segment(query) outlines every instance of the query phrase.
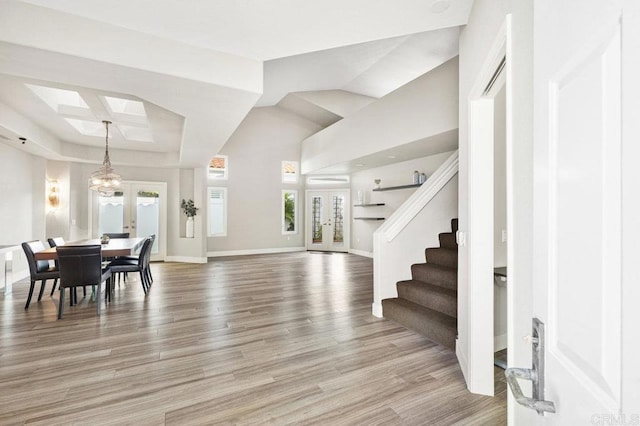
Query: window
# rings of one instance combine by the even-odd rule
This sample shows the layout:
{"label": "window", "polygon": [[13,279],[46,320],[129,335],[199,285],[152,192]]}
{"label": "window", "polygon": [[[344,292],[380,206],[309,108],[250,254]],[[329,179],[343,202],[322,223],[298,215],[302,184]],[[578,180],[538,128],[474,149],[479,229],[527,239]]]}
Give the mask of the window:
{"label": "window", "polygon": [[209,166],[209,170],[208,175],[210,179],[221,180],[228,180],[228,156],[222,155],[215,155],[211,160]]}
{"label": "window", "polygon": [[298,232],[297,225],[297,190],[283,190],[282,192],[283,196],[282,201],[282,234],[295,234]]}
{"label": "window", "polygon": [[336,185],[349,183],[349,176],[343,176],[327,175],[325,176],[311,176],[307,178],[307,184],[312,185]]}
{"label": "window", "polygon": [[282,161],[282,183],[298,183],[298,162],[294,161]]}
{"label": "window", "polygon": [[227,236],[227,189],[218,187],[208,187],[208,205],[207,212],[208,236],[212,237],[223,236]]}

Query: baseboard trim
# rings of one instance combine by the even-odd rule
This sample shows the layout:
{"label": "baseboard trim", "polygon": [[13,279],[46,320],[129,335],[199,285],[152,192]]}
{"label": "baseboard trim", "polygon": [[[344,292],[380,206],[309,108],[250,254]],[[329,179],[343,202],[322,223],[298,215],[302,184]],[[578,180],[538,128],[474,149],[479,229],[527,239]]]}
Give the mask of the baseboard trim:
{"label": "baseboard trim", "polygon": [[306,251],[306,247],[284,247],[282,248],[253,249],[243,250],[217,251],[207,252],[207,257],[214,257],[237,256],[247,255],[264,254],[287,253],[292,252],[297,252]]}
{"label": "baseboard trim", "polygon": [[349,253],[365,257],[369,258],[373,258],[373,252],[364,251],[362,250],[351,249],[350,248]]}
{"label": "baseboard trim", "polygon": [[374,303],[376,302],[372,303],[372,315],[379,318],[383,318],[383,312],[381,303]]}
{"label": "baseboard trim", "polygon": [[461,371],[464,377],[467,384],[467,388],[469,387],[468,366],[467,358],[463,352],[461,347],[459,344],[459,338],[456,338],[456,346],[455,351]]}
{"label": "baseboard trim", "polygon": [[505,334],[494,336],[494,352],[500,351],[506,348],[507,348],[507,335],[505,332]]}
{"label": "baseboard trim", "polygon": [[189,263],[196,263],[200,264],[207,263],[207,258],[205,257],[198,257],[176,256],[166,256],[164,260],[164,262],[168,262]]}

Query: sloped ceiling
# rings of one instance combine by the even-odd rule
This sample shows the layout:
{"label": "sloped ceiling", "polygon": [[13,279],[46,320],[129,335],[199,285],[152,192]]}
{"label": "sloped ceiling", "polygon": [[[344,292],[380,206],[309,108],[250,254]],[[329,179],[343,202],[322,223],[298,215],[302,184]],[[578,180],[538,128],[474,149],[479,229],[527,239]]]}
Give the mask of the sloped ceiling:
{"label": "sloped ceiling", "polygon": [[[26,136],[30,143],[17,147],[49,158],[101,162],[101,138],[76,134],[63,117],[51,113],[24,86],[31,83],[74,90],[91,103],[107,95],[144,102],[154,142],[134,143],[114,136],[112,159],[114,163],[198,168],[219,151],[253,106],[278,104],[295,111],[297,102],[300,114],[327,124],[349,113],[349,108],[326,104],[319,91],[340,90],[373,99],[384,95],[457,54],[458,27],[467,21],[473,0],[400,0],[392,2],[365,0],[306,2],[302,6],[299,0],[270,0],[252,1],[195,0],[188,2],[173,0],[111,0],[107,6],[99,0],[3,0],[0,16],[0,111],[0,143],[13,143],[16,135]],[[98,107],[90,119],[97,122],[111,117]],[[293,91],[297,98],[285,99]]]}

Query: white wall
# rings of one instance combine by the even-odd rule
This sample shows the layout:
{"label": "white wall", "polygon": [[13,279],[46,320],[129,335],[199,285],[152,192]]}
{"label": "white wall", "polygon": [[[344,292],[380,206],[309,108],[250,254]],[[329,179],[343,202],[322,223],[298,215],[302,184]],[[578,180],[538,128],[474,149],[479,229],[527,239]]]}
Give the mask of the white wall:
{"label": "white wall", "polygon": [[[385,203],[385,206],[367,207],[352,207],[352,217],[383,217],[388,218],[409,196],[415,192],[416,188],[393,191],[385,191],[375,192],[371,190],[375,186],[374,179],[380,178],[382,187],[405,185],[413,183],[413,171],[417,170],[430,176],[453,152],[446,152],[441,154],[405,161],[381,167],[374,168],[351,174],[351,204],[357,204],[357,191],[363,191],[365,198],[365,203]],[[384,221],[365,221],[352,219],[351,236],[351,249],[362,254],[373,254],[373,233]],[[446,232],[446,228],[440,232]]]}
{"label": "white wall", "polygon": [[494,267],[503,267],[507,265],[507,243],[502,241],[502,231],[506,229],[507,225],[506,160],[506,90],[504,86],[498,93],[494,101]]}
{"label": "white wall", "polygon": [[44,159],[27,154],[4,143],[0,143],[0,244],[17,244],[34,239],[44,239],[45,219],[44,205],[45,195],[45,172]]}
{"label": "white wall", "polygon": [[[273,249],[304,247],[304,176],[301,176],[297,184],[282,184],[281,169],[283,160],[300,161],[300,144],[303,139],[321,129],[318,125],[277,107],[253,108],[223,148],[220,153],[228,156],[229,162],[228,181],[212,180],[208,182],[209,186],[227,187],[228,204],[227,225],[227,237],[208,237],[207,248],[208,253],[220,252]],[[283,235],[281,227],[283,189],[294,189],[298,191],[298,233]]]}
{"label": "white wall", "polygon": [[[43,240],[45,236],[45,213],[44,209],[45,191],[45,163],[43,159],[23,152],[11,146],[11,143],[0,143],[0,245],[19,245],[23,242],[38,239]],[[28,270],[23,251],[20,249],[13,252],[12,277],[14,281],[28,274]],[[0,271],[4,271],[4,255],[0,260]]]}
{"label": "white wall", "polygon": [[[506,157],[506,87],[503,87],[497,94],[494,101],[494,228],[494,267],[507,267],[507,243],[502,241],[502,230],[507,230]],[[494,279],[495,283],[494,288],[494,350],[501,350],[506,347],[507,339],[507,290],[506,283]]]}
{"label": "white wall", "polygon": [[[461,31],[460,39],[459,108],[459,146],[460,162],[459,185],[459,227],[461,232],[468,232],[469,214],[468,198],[469,176],[468,172],[469,162],[468,107],[470,94],[487,56],[505,20],[507,9],[507,0],[475,0],[468,23]],[[459,249],[458,294],[458,338],[456,350],[465,375],[469,351],[469,324],[468,309],[469,305],[468,270],[468,255],[465,247],[461,245]],[[468,235],[467,240],[473,239],[473,235]]]}
{"label": "white wall", "polygon": [[303,143],[301,164],[303,173],[310,173],[330,166],[428,138],[433,138],[434,142],[430,147],[431,151],[423,155],[429,155],[456,149],[456,139],[448,139],[435,143],[436,136],[454,130],[458,127],[458,58],[456,57],[356,112],[308,138]]}
{"label": "white wall", "polygon": [[[507,96],[512,104],[517,106],[511,113],[511,137],[513,141],[508,152],[508,184],[513,188],[508,206],[511,221],[508,225],[508,251],[510,259],[508,284],[509,288],[508,294],[509,306],[515,308],[508,311],[510,327],[508,331],[508,364],[514,366],[531,366],[531,346],[520,338],[531,333],[531,321],[515,321],[516,313],[519,318],[533,318],[531,303],[532,298],[533,218],[533,3],[529,0],[509,0],[512,17],[511,48],[508,52],[510,60],[506,66],[511,68],[512,80],[507,82]],[[528,409],[515,403],[509,394],[508,413],[509,423],[513,425],[515,412],[526,413]],[[528,415],[520,415],[519,419],[530,419]]]}

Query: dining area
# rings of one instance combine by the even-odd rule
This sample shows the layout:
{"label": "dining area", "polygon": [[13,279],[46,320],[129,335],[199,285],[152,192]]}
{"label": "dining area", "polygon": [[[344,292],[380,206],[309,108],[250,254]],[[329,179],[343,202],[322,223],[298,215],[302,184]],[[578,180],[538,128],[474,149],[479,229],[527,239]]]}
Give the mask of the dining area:
{"label": "dining area", "polygon": [[48,283],[52,283],[48,294],[51,298],[58,292],[57,320],[63,319],[66,302],[70,307],[79,304],[78,289],[82,288],[82,298],[95,305],[97,317],[101,315],[103,302],[107,307],[112,301],[116,286],[123,285],[132,280],[128,273],[139,275],[135,279],[139,281],[145,296],[153,283],[153,276],[151,272],[151,251],[155,241],[155,235],[144,237],[130,237],[130,233],[104,233],[100,239],[87,239],[67,242],[61,237],[48,238],[48,247],[40,240],[27,241],[21,244],[29,270],[28,274],[29,288],[24,309],[29,310],[38,282],[40,285],[36,303],[41,302]]}

